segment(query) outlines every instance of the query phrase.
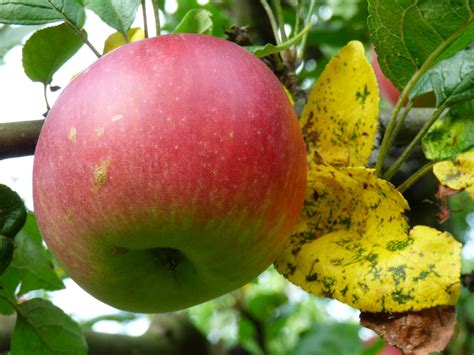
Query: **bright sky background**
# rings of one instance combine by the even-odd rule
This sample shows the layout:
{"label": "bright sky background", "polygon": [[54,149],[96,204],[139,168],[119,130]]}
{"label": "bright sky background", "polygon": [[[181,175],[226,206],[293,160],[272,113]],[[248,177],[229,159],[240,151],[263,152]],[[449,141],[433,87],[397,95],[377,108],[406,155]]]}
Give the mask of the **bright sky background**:
{"label": "bright sky background", "polygon": [[[42,83],[32,83],[24,73],[21,62],[21,47],[16,47],[6,55],[4,65],[0,66],[0,122],[22,121],[27,120],[42,119],[42,113],[46,110],[44,101]],[[117,313],[117,310],[98,301],[86,293],[69,278],[66,282],[67,289],[51,293],[54,303],[78,320],[85,320],[102,315]],[[28,209],[33,210],[32,195],[32,172],[33,156],[13,159],[0,160],[0,183],[7,185],[19,193],[24,200]],[[85,44],[78,53],[55,74],[53,84],[65,87],[73,75],[84,69],[96,60],[95,56]],[[131,335],[139,335],[146,331],[150,321],[146,316],[125,326],[117,323],[104,321],[98,323],[93,330],[116,333],[125,333]],[[95,14],[87,11],[87,21],[85,27],[88,30],[90,41],[101,52],[105,40],[114,30],[106,26]],[[330,311],[336,319],[342,321],[355,316],[351,308],[337,301],[331,301],[329,305]],[[463,249],[466,256],[474,257],[474,213],[467,219],[471,226],[471,243]],[[176,12],[176,0],[166,0],[166,12],[171,13]],[[133,27],[143,27],[142,17],[139,12]],[[48,94],[50,104],[53,104],[60,92]],[[148,9],[149,23],[153,24],[152,11]],[[205,4],[207,0],[202,0],[198,3]],[[162,24],[165,18],[161,18]]]}

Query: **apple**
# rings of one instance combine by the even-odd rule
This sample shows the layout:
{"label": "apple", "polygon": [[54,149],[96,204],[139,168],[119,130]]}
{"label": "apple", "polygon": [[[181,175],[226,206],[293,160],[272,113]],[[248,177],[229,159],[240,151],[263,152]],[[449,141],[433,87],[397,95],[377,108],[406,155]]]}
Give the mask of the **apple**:
{"label": "apple", "polygon": [[396,104],[400,96],[400,93],[396,87],[392,83],[389,79],[387,79],[381,69],[377,59],[377,55],[375,51],[373,46],[371,46],[370,51],[372,59],[372,64],[379,88],[381,97],[387,101],[392,105]]}
{"label": "apple", "polygon": [[96,298],[117,308],[137,312],[166,312],[185,308],[216,297],[242,286],[267,268],[284,248],[302,207],[306,182],[306,156],[304,142],[293,107],[277,78],[257,57],[233,43],[205,35],[182,34],[162,36],[128,44],[105,55],[83,72],[65,88],[47,117],[35,151],[33,187],[35,213],[40,230],[49,248],[70,277]]}
{"label": "apple", "polygon": [[[392,345],[391,345],[383,340],[384,344],[383,348],[378,351],[376,355],[402,355],[402,353],[399,349]],[[374,344],[379,338],[378,336],[374,336],[365,341],[364,342],[364,348],[368,348]]]}

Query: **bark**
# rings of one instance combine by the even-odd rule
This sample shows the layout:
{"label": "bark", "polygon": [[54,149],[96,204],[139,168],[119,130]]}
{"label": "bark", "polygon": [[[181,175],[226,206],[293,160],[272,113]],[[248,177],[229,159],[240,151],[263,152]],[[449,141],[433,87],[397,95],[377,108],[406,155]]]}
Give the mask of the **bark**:
{"label": "bark", "polygon": [[44,120],[37,120],[33,121],[14,122],[6,123],[0,123],[0,161],[1,159],[33,155],[41,128],[43,127]]}

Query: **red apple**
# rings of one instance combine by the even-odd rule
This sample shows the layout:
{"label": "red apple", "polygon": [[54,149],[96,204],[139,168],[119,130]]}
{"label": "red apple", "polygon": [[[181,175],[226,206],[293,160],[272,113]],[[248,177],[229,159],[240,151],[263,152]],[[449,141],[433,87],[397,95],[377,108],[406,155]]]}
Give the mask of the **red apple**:
{"label": "red apple", "polygon": [[47,245],[71,278],[97,298],[120,309],[138,312],[160,312],[178,310],[211,299],[242,286],[268,267],[282,250],[288,239],[302,206],[306,181],[306,157],[304,143],[294,110],[277,78],[258,58],[235,44],[209,36],[188,34],[162,36],[126,45],[104,56],[69,84],[49,113],[37,145],[34,167],[34,203],[37,220]]}
{"label": "red apple", "polygon": [[[384,345],[382,349],[377,352],[377,355],[402,355],[402,353],[399,349],[392,345],[384,341]],[[379,337],[375,336],[366,341],[364,341],[364,345],[366,348],[371,346],[372,345],[377,341],[378,338]]]}
{"label": "red apple", "polygon": [[373,46],[371,46],[370,51],[372,59],[372,64],[379,88],[380,93],[381,97],[387,101],[392,105],[396,104],[400,96],[400,93],[396,87],[392,83],[389,79],[387,79],[382,71],[378,62],[376,53]]}

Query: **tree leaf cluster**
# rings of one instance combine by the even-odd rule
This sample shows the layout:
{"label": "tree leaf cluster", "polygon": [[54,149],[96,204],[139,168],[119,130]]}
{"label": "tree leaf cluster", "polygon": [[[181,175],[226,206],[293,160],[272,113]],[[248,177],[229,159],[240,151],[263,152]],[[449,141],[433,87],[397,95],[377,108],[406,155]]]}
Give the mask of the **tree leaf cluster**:
{"label": "tree leaf cluster", "polygon": [[55,271],[54,262],[51,255],[44,245],[33,214],[27,213],[22,201],[17,194],[4,185],[0,185],[0,221],[1,241],[14,241],[14,248],[8,249],[12,251],[9,264],[3,244],[0,253],[3,269],[0,275],[0,313],[7,315],[16,313],[17,318],[11,341],[11,354],[55,354],[59,353],[86,354],[87,347],[79,325],[61,310],[45,299],[35,298],[20,302],[20,297],[25,296],[28,292],[36,290],[45,290],[52,291],[64,288],[64,284]]}

